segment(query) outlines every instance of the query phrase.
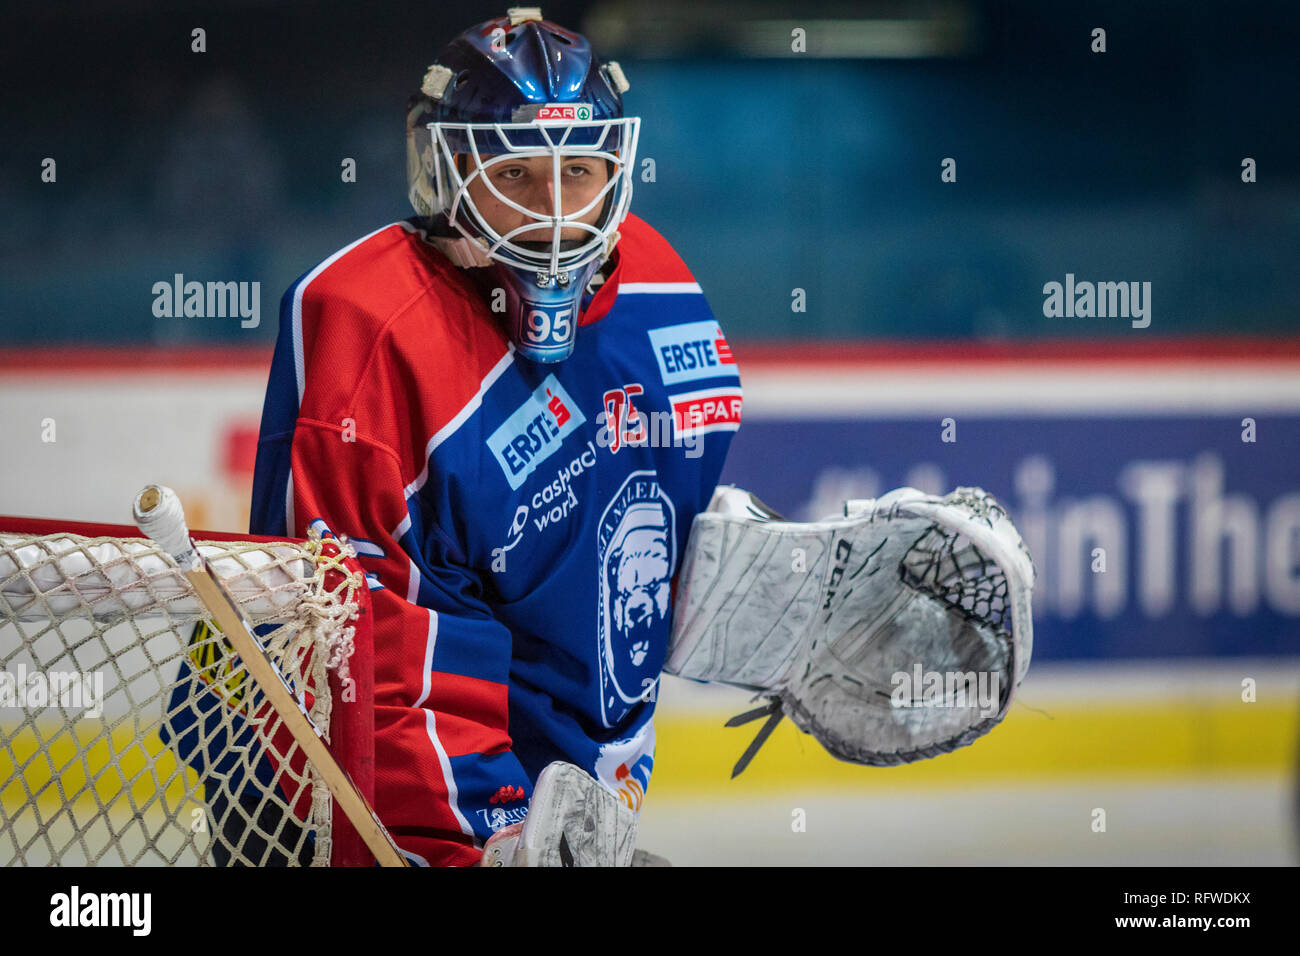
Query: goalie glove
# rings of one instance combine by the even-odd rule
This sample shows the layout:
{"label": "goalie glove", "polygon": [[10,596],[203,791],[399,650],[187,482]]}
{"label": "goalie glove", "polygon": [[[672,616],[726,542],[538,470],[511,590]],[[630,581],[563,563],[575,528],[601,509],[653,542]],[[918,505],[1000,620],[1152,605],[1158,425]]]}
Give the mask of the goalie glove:
{"label": "goalie glove", "polygon": [[1035,576],[1032,560],[1003,508],[981,488],[960,488],[941,498],[903,487],[880,498],[846,502],[845,517],[809,523],[785,522],[745,491],[720,487],[708,511],[696,516],[677,585],[672,636],[665,671],[685,678],[735,685],[769,698],[768,705],[732,719],[730,727],[764,716],[769,719],[732,772],[739,775],[784,715],[841,760],[876,766],[903,764],[949,752],[987,733],[1004,718],[1029,664],[1032,647],[1030,595]]}

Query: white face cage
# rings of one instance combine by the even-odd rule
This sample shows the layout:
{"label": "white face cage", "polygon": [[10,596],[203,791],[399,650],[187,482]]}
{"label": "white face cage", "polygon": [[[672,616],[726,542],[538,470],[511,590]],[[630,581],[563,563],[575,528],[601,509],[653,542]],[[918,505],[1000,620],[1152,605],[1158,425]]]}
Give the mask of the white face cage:
{"label": "white face cage", "polygon": [[[428,124],[434,148],[422,156],[434,190],[432,206],[446,215],[449,224],[470,240],[480,242],[489,257],[506,264],[556,277],[609,255],[617,228],[628,212],[632,191],[632,174],[640,124],[639,117],[559,122],[469,123],[436,122]],[[504,196],[485,172],[497,165],[521,157],[549,157],[552,161],[553,207],[549,212],[530,209]],[[609,179],[597,195],[580,209],[564,214],[562,167],[565,157],[595,158],[611,163]],[[489,225],[469,194],[469,186],[477,177],[498,201],[528,217],[530,221],[502,235]],[[576,228],[590,237],[561,243],[561,233],[565,228]],[[606,210],[595,225],[578,221],[603,204]],[[470,157],[463,176],[456,158],[459,153]],[[525,247],[521,242],[550,243],[546,250]]]}

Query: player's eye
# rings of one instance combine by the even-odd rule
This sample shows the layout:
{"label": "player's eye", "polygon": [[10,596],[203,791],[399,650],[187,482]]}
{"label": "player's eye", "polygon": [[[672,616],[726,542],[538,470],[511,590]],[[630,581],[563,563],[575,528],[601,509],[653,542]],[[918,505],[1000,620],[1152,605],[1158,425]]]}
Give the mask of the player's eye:
{"label": "player's eye", "polygon": [[500,181],[511,182],[516,182],[522,179],[525,175],[525,171],[522,167],[516,166],[508,166],[500,168],[494,172],[493,178]]}

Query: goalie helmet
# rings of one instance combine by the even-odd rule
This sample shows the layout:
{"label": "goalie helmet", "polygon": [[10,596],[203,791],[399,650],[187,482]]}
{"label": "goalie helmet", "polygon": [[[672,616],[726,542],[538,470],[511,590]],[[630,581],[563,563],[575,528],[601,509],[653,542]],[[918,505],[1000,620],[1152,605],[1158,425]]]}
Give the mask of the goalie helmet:
{"label": "goalie helmet", "polygon": [[[434,218],[435,232],[444,233],[438,244],[459,266],[492,266],[506,294],[507,332],[521,356],[540,363],[560,362],[572,354],[582,298],[593,275],[612,252],[630,203],[639,118],[623,116],[622,93],[629,87],[616,61],[601,64],[584,37],[543,19],[537,8],[520,8],[466,30],[441,51],[407,108],[408,195],[417,213]],[[498,164],[532,156],[550,159],[550,209],[532,209],[506,196],[487,173]],[[566,213],[561,169],[566,156],[602,160],[609,180],[589,202]],[[498,233],[475,203],[470,187],[477,182],[498,202],[524,217],[523,225]],[[564,239],[561,232],[575,230],[580,237]],[[581,221],[599,209],[593,224]]]}

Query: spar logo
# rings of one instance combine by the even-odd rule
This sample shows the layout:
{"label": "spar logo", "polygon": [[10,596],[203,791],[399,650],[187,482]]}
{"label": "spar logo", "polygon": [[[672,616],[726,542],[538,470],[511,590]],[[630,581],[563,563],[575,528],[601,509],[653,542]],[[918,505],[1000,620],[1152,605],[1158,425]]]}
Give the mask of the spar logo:
{"label": "spar logo", "polygon": [[737,431],[741,422],[743,401],[741,389],[737,387],[701,390],[669,396],[672,407],[675,437],[682,438],[695,435],[702,435],[718,431]]}
{"label": "spar logo", "polygon": [[565,437],[587,421],[580,410],[552,373],[545,379],[521,406],[512,413],[487,439],[487,445],[500,465],[511,488],[517,490],[537,467],[560,448]]}
{"label": "spar logo", "polygon": [[735,360],[718,323],[714,321],[699,321],[650,330],[648,334],[664,384],[668,385],[708,378],[739,377]]}
{"label": "spar logo", "polygon": [[541,122],[547,121],[558,122],[583,122],[592,120],[592,107],[587,104],[545,104],[538,111],[534,121]]}

